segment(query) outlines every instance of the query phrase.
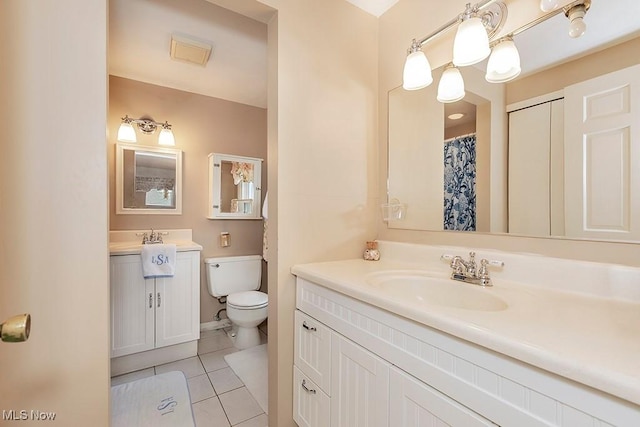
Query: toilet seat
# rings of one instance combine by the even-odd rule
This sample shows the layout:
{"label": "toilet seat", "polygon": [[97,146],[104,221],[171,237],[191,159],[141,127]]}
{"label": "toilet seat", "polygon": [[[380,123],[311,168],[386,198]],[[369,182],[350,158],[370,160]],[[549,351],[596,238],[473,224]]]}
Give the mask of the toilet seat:
{"label": "toilet seat", "polygon": [[242,310],[250,310],[262,308],[268,306],[268,295],[265,293],[257,291],[244,291],[231,294],[227,296],[227,306]]}

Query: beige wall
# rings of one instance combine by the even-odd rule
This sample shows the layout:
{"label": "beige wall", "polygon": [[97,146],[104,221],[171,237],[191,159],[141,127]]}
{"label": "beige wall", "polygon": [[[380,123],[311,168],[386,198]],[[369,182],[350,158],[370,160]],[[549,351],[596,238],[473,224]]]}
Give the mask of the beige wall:
{"label": "beige wall", "polygon": [[[277,260],[275,266],[270,263],[270,295],[269,320],[269,425],[281,427],[292,426],[293,317],[295,306],[295,283],[289,269],[296,263],[359,257],[365,247],[365,241],[376,236],[374,221],[377,213],[378,182],[377,143],[377,19],[343,0],[261,0],[277,10],[277,18],[269,23],[270,80],[269,87],[269,131],[270,191],[277,190],[273,199],[270,192],[270,219],[277,211],[277,223],[273,223],[271,242],[277,242]],[[277,156],[277,162],[272,162],[272,156]],[[270,251],[276,250],[272,243]]]}
{"label": "beige wall", "polygon": [[[263,221],[259,220],[206,220],[208,187],[207,154],[214,152],[263,158],[262,189],[267,190],[267,113],[265,109],[112,76],[109,80],[108,158],[109,162],[109,214],[111,230],[142,229],[172,229],[189,228],[193,230],[193,240],[203,246],[202,257],[262,254]],[[120,120],[125,114],[137,118],[147,115],[160,122],[169,121],[175,136],[177,148],[183,150],[183,215],[115,215],[115,143]],[[207,290],[205,268],[201,263],[201,322],[210,322],[221,306],[216,299],[210,296]],[[137,132],[138,144],[157,146],[157,132],[150,136]],[[219,236],[222,231],[230,232],[231,246],[227,248],[219,247]],[[266,291],[266,273],[262,285]]]}
{"label": "beige wall", "polygon": [[[560,257],[607,262],[614,262],[637,266],[640,265],[640,244],[615,243],[554,239],[529,238],[479,233],[457,233],[397,230],[388,229],[384,223],[378,221],[378,238],[399,241],[471,247],[479,247],[538,253]],[[400,85],[403,65],[407,46],[412,38],[425,36],[464,9],[465,1],[459,0],[448,2],[437,9],[424,2],[413,0],[401,0],[380,18],[380,46],[379,67],[380,77],[379,116],[380,154],[386,153],[387,115],[387,92]],[[510,5],[507,25],[502,31],[503,33],[511,28],[516,28],[540,13],[535,2],[524,3],[520,2],[517,7]],[[450,58],[450,48],[442,50],[440,46],[448,44],[445,36],[438,45],[426,49],[433,68],[441,65]],[[384,185],[385,173],[380,174],[380,199],[385,197]],[[386,171],[386,156],[381,154],[380,171]],[[516,101],[512,97],[509,102]]]}
{"label": "beige wall", "polygon": [[640,36],[633,39],[598,52],[523,78],[507,84],[507,104],[513,103],[560,90],[567,86],[640,63]]}
{"label": "beige wall", "polygon": [[[105,133],[107,109],[107,41],[107,1],[66,0],[58,2],[9,0],[0,2],[0,57],[0,113],[4,124],[1,138],[0,179],[0,323],[13,314],[30,312],[32,316],[31,336],[26,343],[0,343],[0,412],[25,410],[30,420],[12,423],[3,419],[1,425],[109,426],[109,322],[107,182]],[[30,419],[31,410],[55,412],[55,421],[43,423]]]}

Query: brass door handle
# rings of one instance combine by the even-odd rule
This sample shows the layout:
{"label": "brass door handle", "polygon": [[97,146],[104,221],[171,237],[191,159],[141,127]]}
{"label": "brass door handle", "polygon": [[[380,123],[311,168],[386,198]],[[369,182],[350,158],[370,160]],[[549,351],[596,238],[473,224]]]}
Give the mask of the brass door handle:
{"label": "brass door handle", "polygon": [[17,315],[10,318],[0,324],[0,339],[4,342],[23,342],[27,340],[30,333],[31,319],[30,314],[26,313],[26,314]]}

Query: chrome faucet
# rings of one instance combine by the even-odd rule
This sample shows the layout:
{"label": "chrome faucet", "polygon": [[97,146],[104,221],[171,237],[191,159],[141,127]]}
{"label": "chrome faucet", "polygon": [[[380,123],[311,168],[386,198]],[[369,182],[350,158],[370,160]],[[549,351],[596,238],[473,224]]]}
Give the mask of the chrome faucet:
{"label": "chrome faucet", "polygon": [[[147,233],[142,233],[142,244],[158,244],[163,243],[163,240],[162,235],[165,235],[169,233],[165,232],[155,232],[152,228],[151,231],[150,235],[147,235]],[[140,233],[136,234],[140,236]]]}
{"label": "chrome faucet", "polygon": [[478,269],[475,259],[475,252],[469,252],[469,261],[465,261],[462,257],[449,255],[445,254],[441,256],[442,260],[450,261],[450,266],[452,270],[451,277],[452,280],[460,281],[486,287],[492,286],[488,266],[504,267],[504,263],[501,261],[490,261],[486,259],[482,259]]}

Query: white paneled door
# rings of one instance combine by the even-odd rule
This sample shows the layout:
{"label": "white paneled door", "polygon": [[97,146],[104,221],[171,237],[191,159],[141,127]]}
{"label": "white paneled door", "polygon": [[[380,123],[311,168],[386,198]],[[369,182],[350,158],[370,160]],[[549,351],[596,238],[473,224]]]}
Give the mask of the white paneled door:
{"label": "white paneled door", "polygon": [[640,241],[640,105],[640,65],[631,67],[570,86],[565,89],[565,186],[566,236],[571,237]]}
{"label": "white paneled door", "polygon": [[0,343],[0,425],[109,426],[109,331],[108,232],[107,109],[107,22],[108,4],[105,0],[25,1],[0,1],[0,115],[3,119],[0,162],[0,322],[15,314],[29,312],[32,317],[30,338],[22,343]]}

